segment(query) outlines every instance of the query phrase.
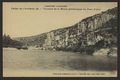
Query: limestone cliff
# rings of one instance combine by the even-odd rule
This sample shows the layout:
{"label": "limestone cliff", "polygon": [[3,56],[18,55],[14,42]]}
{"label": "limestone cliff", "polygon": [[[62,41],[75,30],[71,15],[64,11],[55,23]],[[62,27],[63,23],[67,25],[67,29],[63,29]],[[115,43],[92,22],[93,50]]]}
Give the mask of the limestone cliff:
{"label": "limestone cliff", "polygon": [[71,26],[65,28],[49,31],[51,32],[44,33],[36,36],[20,38],[16,38],[16,40],[23,42],[25,45],[32,46],[40,47],[42,49],[56,50],[73,51],[86,53],[87,52],[88,54],[92,54],[94,51],[104,47],[104,48],[107,47],[116,46],[117,42],[117,8],[113,8],[108,10],[84,19],[77,23]]}

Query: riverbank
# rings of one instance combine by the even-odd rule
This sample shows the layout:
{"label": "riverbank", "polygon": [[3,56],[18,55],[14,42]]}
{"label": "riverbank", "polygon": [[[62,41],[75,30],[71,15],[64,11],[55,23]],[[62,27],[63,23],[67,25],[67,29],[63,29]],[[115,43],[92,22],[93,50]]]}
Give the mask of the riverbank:
{"label": "riverbank", "polygon": [[[108,55],[108,52],[111,50],[108,48],[101,48],[101,49],[94,52],[93,55],[94,56],[112,56],[117,57],[117,47],[113,47],[110,55]],[[26,48],[28,49],[21,49],[13,48],[7,47],[9,48],[3,48],[3,50],[41,50],[41,49],[40,48],[30,47]],[[72,53],[76,53],[80,54],[80,52],[76,52],[66,51],[57,51],[60,52],[65,52]],[[52,51],[53,52],[57,50],[43,50],[41,51]],[[82,52],[82,54],[83,54],[83,53]],[[86,53],[86,55],[87,55],[87,54]]]}

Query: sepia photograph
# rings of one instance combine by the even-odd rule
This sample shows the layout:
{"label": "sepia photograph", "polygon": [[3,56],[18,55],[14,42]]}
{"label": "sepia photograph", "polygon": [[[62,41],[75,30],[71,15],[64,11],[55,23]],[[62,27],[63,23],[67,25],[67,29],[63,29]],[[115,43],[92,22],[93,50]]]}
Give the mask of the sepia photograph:
{"label": "sepia photograph", "polygon": [[3,59],[3,76],[6,77],[117,77],[117,28],[118,24],[117,17],[117,2],[37,2],[31,3],[33,2],[3,2]]}

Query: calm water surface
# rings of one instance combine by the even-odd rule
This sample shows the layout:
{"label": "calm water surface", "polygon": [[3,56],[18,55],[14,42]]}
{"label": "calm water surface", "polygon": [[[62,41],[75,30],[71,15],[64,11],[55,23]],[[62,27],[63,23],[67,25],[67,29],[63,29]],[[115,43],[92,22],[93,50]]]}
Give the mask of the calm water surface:
{"label": "calm water surface", "polygon": [[10,49],[3,49],[3,65],[4,69],[25,70],[103,70],[107,71],[112,70],[116,70],[116,65],[117,67],[116,59],[118,58],[114,57],[100,56],[94,56],[82,55],[78,53],[69,52],[55,51],[50,51],[34,50],[22,50],[12,49],[14,50]]}

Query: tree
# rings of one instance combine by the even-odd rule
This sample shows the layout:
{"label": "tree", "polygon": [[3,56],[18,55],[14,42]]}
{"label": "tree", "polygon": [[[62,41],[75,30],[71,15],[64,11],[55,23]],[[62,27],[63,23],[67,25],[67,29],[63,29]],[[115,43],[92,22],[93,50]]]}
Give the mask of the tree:
{"label": "tree", "polygon": [[18,46],[20,47],[24,44],[20,42],[15,40],[12,40],[10,36],[5,34],[3,36],[3,47],[18,47]]}

